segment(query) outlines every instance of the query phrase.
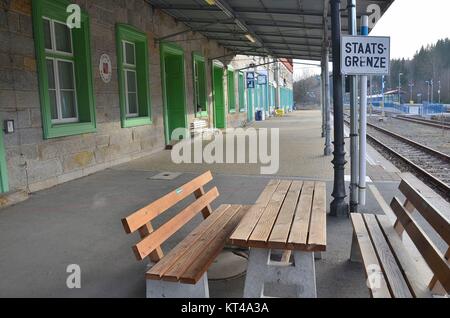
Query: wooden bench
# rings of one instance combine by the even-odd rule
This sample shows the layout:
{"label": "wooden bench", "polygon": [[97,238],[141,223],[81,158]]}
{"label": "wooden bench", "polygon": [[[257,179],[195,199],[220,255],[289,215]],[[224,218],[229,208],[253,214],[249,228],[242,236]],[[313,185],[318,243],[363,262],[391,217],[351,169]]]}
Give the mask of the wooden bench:
{"label": "wooden bench", "polygon": [[[327,243],[326,230],[326,184],[322,182],[293,180],[271,180],[266,187],[255,204],[250,209],[230,238],[231,244],[250,249],[250,253],[244,292],[244,298],[256,298],[266,296],[264,287],[268,284],[275,286],[280,290],[288,286],[295,287],[295,297],[317,297],[315,267],[315,254],[325,251]],[[275,250],[283,251],[281,262],[270,261]],[[294,261],[291,263],[291,255]]]}
{"label": "wooden bench", "polygon": [[[222,205],[213,213],[210,204],[220,195],[216,187],[205,193],[204,186],[213,179],[211,172],[207,172],[188,183],[134,213],[121,221],[127,234],[139,232],[141,241],[132,247],[137,260],[149,259],[152,267],[146,272],[148,298],[198,298],[209,297],[207,270],[222,250],[231,234],[249,207],[238,205]],[[162,250],[161,245],[191,220],[201,212],[205,220],[165,256]],[[172,207],[190,196],[193,193],[196,200],[154,231],[151,222]]]}
{"label": "wooden bench", "polygon": [[[450,269],[449,265],[450,249],[450,204],[444,200],[432,190],[411,174],[401,174],[402,179],[399,189],[407,200],[402,204],[398,198],[394,197],[389,209],[386,204],[384,208],[385,215],[361,214],[352,214],[351,218],[354,230],[351,259],[356,260],[362,259],[368,279],[369,289],[373,298],[401,298],[447,296],[450,290]],[[435,244],[437,238],[444,246],[446,253],[437,248]],[[395,222],[389,219],[388,215],[392,215]],[[421,216],[414,214],[416,210]]]}
{"label": "wooden bench", "polygon": [[196,120],[192,122],[190,126],[191,137],[192,137],[199,135],[204,133],[203,132],[207,131],[208,127],[208,125],[206,121],[204,120]]}

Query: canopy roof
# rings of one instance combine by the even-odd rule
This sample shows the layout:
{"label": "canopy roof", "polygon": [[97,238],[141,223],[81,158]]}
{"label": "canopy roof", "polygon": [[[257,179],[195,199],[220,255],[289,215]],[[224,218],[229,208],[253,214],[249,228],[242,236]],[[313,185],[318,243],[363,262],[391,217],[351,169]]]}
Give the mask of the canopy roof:
{"label": "canopy roof", "polygon": [[[151,5],[162,10],[184,24],[190,29],[198,32],[210,39],[218,42],[225,47],[239,54],[248,55],[268,55],[280,58],[290,58],[316,60],[320,60],[324,37],[324,16],[329,16],[329,0],[190,0],[147,0]],[[394,0],[356,0],[357,6],[358,26],[360,16],[365,15],[369,4],[378,4],[383,15]],[[342,31],[347,34],[348,30],[347,12],[342,12]],[[341,9],[345,9],[347,5],[347,0],[341,0]],[[326,21],[327,30],[331,29],[329,17]],[[328,30],[328,37],[332,33]]]}

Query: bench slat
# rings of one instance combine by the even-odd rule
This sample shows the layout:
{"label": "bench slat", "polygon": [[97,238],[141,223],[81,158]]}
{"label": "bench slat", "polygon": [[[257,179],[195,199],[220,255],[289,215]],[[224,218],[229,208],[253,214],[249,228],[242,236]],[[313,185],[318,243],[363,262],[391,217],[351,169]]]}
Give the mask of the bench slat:
{"label": "bench slat", "polygon": [[427,278],[422,275],[418,270],[414,261],[411,256],[405,248],[405,246],[401,238],[393,227],[387,216],[383,215],[377,215],[377,218],[383,232],[391,248],[396,259],[400,265],[405,277],[407,278],[406,281],[409,285],[414,297],[423,298],[427,298],[431,297],[427,284]]}
{"label": "bench slat", "polygon": [[209,171],[170,193],[155,201],[149,205],[139,210],[121,221],[126,231],[129,234],[134,232],[179,202],[186,198],[195,191],[209,182],[213,179],[211,172]]}
{"label": "bench slat", "polygon": [[419,226],[415,220],[410,216],[397,198],[395,197],[391,203],[391,207],[394,212],[407,233],[416,246],[419,251],[420,252],[430,268],[439,280],[443,287],[448,292],[450,292],[450,269],[445,258],[440,251],[436,248],[434,244]]}
{"label": "bench slat", "polygon": [[210,242],[206,247],[202,254],[195,258],[195,260],[183,274],[180,278],[180,282],[194,284],[199,281],[202,276],[217,257],[223,249],[230,234],[236,227],[249,208],[248,206],[242,206],[233,216],[223,227],[218,233]]}
{"label": "bench slat", "polygon": [[280,209],[283,203],[291,185],[291,181],[282,180],[277,189],[270,200],[270,201],[249,239],[250,244],[254,247],[266,247],[266,244],[272,231],[272,229],[278,216]]}
{"label": "bench slat", "polygon": [[[411,182],[403,179],[399,187],[400,191],[404,194],[407,199],[416,209],[428,222],[449,246],[450,244],[450,219],[441,213],[441,211],[433,206],[425,196],[417,190]],[[442,211],[450,211],[450,204],[447,210]]]}
{"label": "bench slat", "polygon": [[[195,242],[179,260],[162,276],[163,280],[178,282],[180,278],[186,271],[196,258],[200,257],[201,254],[205,254],[205,251],[208,245],[212,244],[215,238],[220,232],[224,226],[224,225],[228,223],[236,213],[240,210],[241,206],[231,206],[231,208],[227,209],[224,214],[220,217],[219,221],[210,226],[206,231],[202,233],[201,238]],[[222,243],[225,244],[226,240]]]}
{"label": "bench slat", "polygon": [[195,201],[174,217],[133,247],[136,256],[140,261],[161,245],[164,241],[175,233],[215,199],[220,195],[216,187]]}
{"label": "bench slat", "polygon": [[[361,214],[357,214],[353,213],[351,216],[353,226],[359,245],[366,273],[366,277],[370,277],[375,274],[372,272],[373,266],[377,267],[381,269],[378,259],[362,216]],[[384,275],[380,271],[378,282],[379,285],[369,289],[373,298],[390,298],[392,297],[389,291]]]}
{"label": "bench slat", "polygon": [[221,205],[218,209],[213,212],[207,219],[200,223],[200,225],[183,240],[175,247],[160,261],[151,268],[146,274],[146,278],[149,279],[159,280],[169,268],[183,256],[188,250],[191,246],[195,244],[197,240],[201,238],[202,234],[210,227],[217,222],[228,209],[231,208],[231,205]]}
{"label": "bench slat", "polygon": [[293,246],[304,246],[307,244],[309,225],[310,224],[311,210],[313,199],[315,183],[311,181],[306,181],[303,186],[299,201],[295,215],[288,243]]}
{"label": "bench slat", "polygon": [[286,198],[271,234],[269,240],[272,248],[278,248],[282,249],[286,246],[289,236],[291,228],[297,205],[303,184],[303,181],[294,181],[286,197]]}
{"label": "bench slat", "polygon": [[326,246],[327,237],[326,230],[326,187],[325,183],[321,182],[316,182],[313,203],[312,207],[310,227],[309,229],[308,246],[313,247],[317,247],[321,249],[325,250]]}
{"label": "bench slat", "polygon": [[396,298],[412,298],[412,295],[394,256],[389,246],[384,237],[376,218],[374,214],[365,214],[364,218],[377,254],[382,266],[384,272],[387,278],[392,295]]}
{"label": "bench slat", "polygon": [[278,186],[281,180],[271,180],[265,188],[254,205],[250,209],[244,217],[240,223],[238,227],[231,236],[231,243],[236,245],[245,244],[248,240],[260,218],[265,208],[268,204],[271,198]]}
{"label": "bench slat", "polygon": [[[164,257],[164,253],[159,245],[154,251],[149,254],[149,258],[151,262],[158,262]],[[151,224],[149,223],[139,229],[139,233],[142,240],[143,239],[148,236],[152,233],[154,232],[154,230]]]}

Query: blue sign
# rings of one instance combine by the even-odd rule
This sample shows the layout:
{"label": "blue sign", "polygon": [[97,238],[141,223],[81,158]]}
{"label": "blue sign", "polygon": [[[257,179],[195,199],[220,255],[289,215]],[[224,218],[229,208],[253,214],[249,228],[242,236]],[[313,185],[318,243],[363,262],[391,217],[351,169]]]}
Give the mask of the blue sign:
{"label": "blue sign", "polygon": [[247,84],[247,88],[251,89],[255,88],[255,73],[253,72],[247,72],[246,76]]}
{"label": "blue sign", "polygon": [[259,75],[257,79],[258,83],[258,85],[267,85],[267,76],[265,75]]}

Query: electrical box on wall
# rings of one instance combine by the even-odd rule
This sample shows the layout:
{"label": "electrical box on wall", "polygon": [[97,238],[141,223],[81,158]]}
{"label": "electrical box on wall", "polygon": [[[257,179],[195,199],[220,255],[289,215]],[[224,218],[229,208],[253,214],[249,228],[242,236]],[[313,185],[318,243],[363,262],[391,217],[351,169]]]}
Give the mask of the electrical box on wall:
{"label": "electrical box on wall", "polygon": [[6,134],[10,134],[14,133],[15,129],[14,120],[5,120],[4,123],[4,131]]}

